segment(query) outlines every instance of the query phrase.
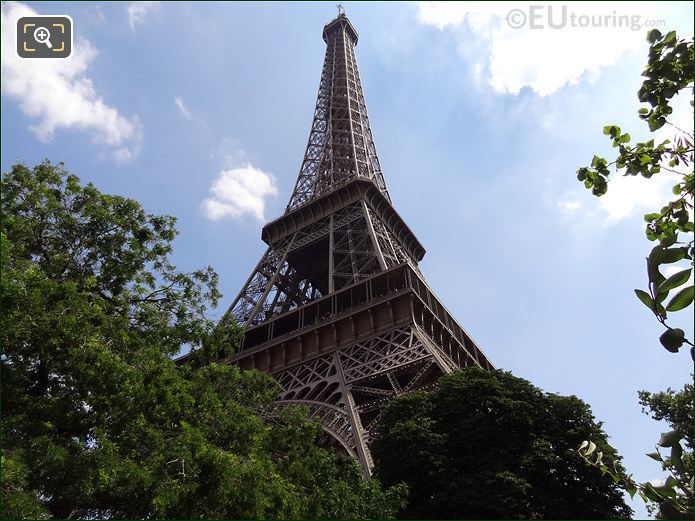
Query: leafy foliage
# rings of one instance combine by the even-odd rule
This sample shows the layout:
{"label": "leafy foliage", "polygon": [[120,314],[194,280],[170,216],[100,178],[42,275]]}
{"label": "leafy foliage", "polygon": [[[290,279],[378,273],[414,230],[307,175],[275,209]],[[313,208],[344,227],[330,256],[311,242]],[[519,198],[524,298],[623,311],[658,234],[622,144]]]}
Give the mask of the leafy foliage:
{"label": "leafy foliage", "polygon": [[[646,455],[662,464],[662,470],[669,472],[665,481],[659,485],[649,482],[637,483],[632,477],[627,475],[616,464],[615,459],[611,464],[604,460],[602,452],[597,451],[594,443],[586,440],[579,446],[578,453],[588,464],[600,469],[602,473],[610,475],[615,482],[624,484],[631,497],[637,493],[649,506],[658,506],[658,517],[662,519],[693,519],[693,407],[693,386],[687,383],[682,391],[676,392],[671,389],[655,394],[644,391],[639,393],[643,411],[657,420],[666,420],[672,430],[661,435],[654,452]],[[660,448],[671,450],[668,455],[662,454]],[[680,444],[684,441],[686,449]]]}
{"label": "leafy foliage", "polygon": [[22,518],[37,519],[47,519],[49,516],[35,490],[28,489],[27,482],[27,470],[20,456],[16,453],[2,455],[2,489],[1,493],[2,515],[3,519],[18,519]]}
{"label": "leafy foliage", "polygon": [[639,101],[651,106],[639,109],[639,117],[648,123],[651,133],[669,124],[677,133],[674,139],[655,144],[653,139],[630,146],[631,136],[615,125],[606,125],[602,132],[612,140],[613,147],[618,149],[618,155],[612,162],[595,155],[590,166],[577,169],[577,177],[596,197],[606,194],[611,166],[627,175],[649,178],[664,170],[681,176],[672,189],[675,198],[659,210],[645,215],[647,239],[658,242],[647,258],[648,291],[635,289],[637,296],[667,329],[659,339],[664,348],[675,354],[683,344],[691,345],[691,355],[695,361],[695,349],[692,342],[686,338],[683,330],[667,325],[668,314],[688,308],[693,303],[694,285],[684,286],[690,279],[692,269],[685,269],[666,278],[660,271],[660,266],[686,259],[693,260],[695,249],[693,238],[693,195],[695,191],[695,176],[693,172],[693,135],[672,125],[667,119],[673,110],[671,103],[673,96],[693,86],[693,41],[679,40],[674,30],[663,36],[656,28],[647,34],[650,45],[648,63],[642,74],[646,78],[638,92]]}
{"label": "leafy foliage", "polygon": [[574,450],[583,438],[595,439],[603,452],[617,459],[617,455],[587,405],[577,398],[544,393],[528,382],[503,371],[487,372],[478,368],[467,368],[441,379],[436,389],[428,392],[416,392],[392,400],[383,412],[372,447],[375,464],[375,475],[386,484],[394,484],[404,480],[410,489],[408,506],[400,515],[404,518],[540,519],[555,518],[593,519],[630,517],[631,509],[625,505],[619,486],[596,470],[583,464],[575,455]]}
{"label": "leafy foliage", "polygon": [[[18,164],[2,177],[2,365],[3,516],[21,518],[344,518],[392,517],[402,502],[402,487],[384,491],[377,481],[363,481],[356,462],[318,447],[314,441],[320,429],[305,420],[302,411],[289,411],[284,421],[269,426],[253,413],[277,397],[277,386],[269,376],[215,361],[232,354],[239,331],[233,323],[216,327],[204,314],[221,297],[216,288],[217,276],[211,268],[186,273],[178,271],[168,260],[176,231],[173,217],[149,215],[133,200],[101,193],[91,184],[84,186],[60,166],[46,162],[31,169]],[[170,359],[184,344],[196,349],[192,364],[179,367]]]}
{"label": "leafy foliage", "polygon": [[693,441],[693,426],[694,422],[693,413],[693,384],[686,384],[683,389],[677,392],[670,388],[665,391],[654,393],[643,391],[639,391],[639,401],[642,406],[643,412],[652,416],[652,418],[658,421],[665,421],[670,425],[673,430],[678,430],[682,435],[687,447],[692,450],[694,446]]}

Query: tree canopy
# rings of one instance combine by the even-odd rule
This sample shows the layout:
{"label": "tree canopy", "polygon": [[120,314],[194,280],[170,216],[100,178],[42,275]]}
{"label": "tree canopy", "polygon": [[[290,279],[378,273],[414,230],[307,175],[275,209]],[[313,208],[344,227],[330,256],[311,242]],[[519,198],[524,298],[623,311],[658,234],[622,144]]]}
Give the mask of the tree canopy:
{"label": "tree canopy", "polygon": [[576,397],[544,393],[527,381],[502,371],[487,371],[471,367],[441,378],[435,390],[408,394],[392,400],[383,412],[372,447],[375,464],[375,474],[385,485],[405,481],[409,488],[408,505],[399,516],[405,518],[539,519],[562,518],[589,519],[628,518],[632,511],[625,503],[619,486],[576,456],[575,449],[583,439],[593,438],[604,453],[618,457],[587,404]]}
{"label": "tree canopy", "polygon": [[[658,509],[653,508],[661,519],[693,519],[693,485],[694,467],[693,444],[693,384],[686,384],[679,392],[669,388],[665,391],[653,393],[646,391],[639,391],[639,401],[643,408],[643,412],[651,416],[654,420],[667,422],[671,431],[663,434],[655,451],[647,455],[662,464],[662,469],[671,473],[664,483],[665,490],[656,487],[657,497],[651,504],[657,503]],[[662,454],[658,447],[670,447],[670,454]],[[683,440],[685,447],[680,444]]]}
{"label": "tree canopy", "polygon": [[[170,260],[176,229],[173,217],[148,215],[135,200],[101,193],[93,184],[84,185],[61,166],[45,162],[32,168],[17,164],[2,177],[2,366],[2,516],[9,518],[390,518],[402,504],[403,487],[382,490],[377,480],[364,481],[356,462],[315,445],[319,427],[305,420],[300,411],[288,411],[283,421],[267,424],[256,414],[277,397],[277,385],[265,374],[211,361],[232,352],[239,331],[228,323],[216,328],[206,315],[219,297],[216,273],[210,268],[185,273],[177,270]],[[197,349],[192,364],[179,367],[170,358],[185,345]]]}
{"label": "tree canopy", "polygon": [[654,419],[666,421],[671,430],[661,435],[655,446],[655,451],[646,455],[659,463],[668,474],[665,480],[653,480],[639,483],[633,479],[631,475],[627,475],[613,462],[597,449],[594,443],[585,440],[578,449],[579,455],[590,465],[600,470],[603,474],[608,475],[617,483],[623,483],[630,496],[637,494],[644,500],[648,511],[661,519],[693,519],[694,496],[693,492],[693,384],[686,384],[683,389],[677,392],[670,388],[665,391],[654,393],[643,391],[638,392],[643,411]]}

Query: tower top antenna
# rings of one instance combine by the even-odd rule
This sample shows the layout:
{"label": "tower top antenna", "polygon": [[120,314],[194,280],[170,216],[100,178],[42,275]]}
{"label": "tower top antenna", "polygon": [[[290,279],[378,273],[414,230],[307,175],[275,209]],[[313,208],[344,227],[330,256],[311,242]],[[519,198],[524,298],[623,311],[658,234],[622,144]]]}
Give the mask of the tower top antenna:
{"label": "tower top antenna", "polygon": [[345,14],[344,6],[343,6],[342,2],[341,2],[337,4],[338,14],[339,16]]}

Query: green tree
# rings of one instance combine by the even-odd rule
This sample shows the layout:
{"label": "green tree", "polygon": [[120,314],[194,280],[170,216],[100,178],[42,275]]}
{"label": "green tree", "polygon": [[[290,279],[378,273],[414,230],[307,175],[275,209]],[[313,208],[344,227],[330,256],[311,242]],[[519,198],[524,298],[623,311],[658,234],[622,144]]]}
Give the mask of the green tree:
{"label": "green tree", "polygon": [[409,488],[408,506],[399,516],[405,518],[541,519],[556,518],[593,519],[598,518],[628,518],[632,511],[625,503],[618,485],[576,457],[574,450],[580,442],[588,437],[597,440],[602,451],[617,458],[615,451],[606,441],[607,437],[585,403],[573,396],[568,397],[545,393],[527,381],[502,371],[487,372],[478,368],[467,368],[440,379],[435,390],[414,393],[396,398],[387,405],[380,420],[372,447],[375,464],[375,474],[385,485],[405,481]]}
{"label": "green tree", "polygon": [[[600,452],[596,452],[596,446],[588,441],[584,441],[579,448],[579,454],[591,465],[612,477],[615,482],[624,483],[629,494],[633,496],[637,493],[645,502],[649,511],[656,514],[658,519],[693,519],[693,475],[693,386],[687,383],[682,390],[677,392],[671,389],[656,393],[640,391],[639,398],[644,412],[657,421],[666,421],[671,430],[662,434],[656,446],[655,451],[646,455],[662,464],[662,470],[668,473],[667,478],[660,485],[649,482],[638,483],[632,477],[627,475]],[[662,453],[660,449],[670,449],[668,454]]]}
{"label": "green tree", "polygon": [[39,498],[37,492],[28,488],[27,483],[27,470],[21,459],[15,454],[3,454],[1,463],[2,479],[1,503],[2,507],[2,519],[19,519],[23,518],[36,519],[48,519],[49,515]]}
{"label": "green tree", "polygon": [[[277,397],[277,386],[268,375],[214,362],[232,353],[239,331],[232,323],[215,326],[205,313],[218,302],[217,276],[211,268],[186,273],[177,270],[169,260],[176,231],[173,217],[149,215],[132,199],[104,194],[90,184],[84,186],[61,166],[45,162],[31,169],[18,164],[2,176],[2,359],[2,502],[4,517],[111,518],[391,518],[402,503],[402,487],[383,491],[377,481],[363,481],[355,461],[315,446],[318,427],[304,419],[301,411],[288,411],[283,421],[267,424],[254,414]],[[170,359],[184,344],[196,349],[192,364],[179,367]]]}
{"label": "green tree", "polygon": [[672,431],[664,433],[659,441],[659,446],[670,447],[669,455],[662,454],[657,446],[655,453],[647,454],[661,464],[663,470],[669,473],[664,485],[672,485],[666,497],[659,501],[657,517],[663,519],[693,519],[693,491],[694,468],[693,445],[693,384],[687,384],[678,392],[670,388],[665,391],[654,393],[639,391],[639,400],[643,411],[657,421],[666,421]]}
{"label": "green tree", "polygon": [[679,40],[674,30],[663,36],[658,30],[651,30],[648,35],[650,46],[648,63],[642,74],[646,78],[638,92],[638,100],[651,106],[639,109],[639,117],[648,123],[651,133],[669,124],[675,134],[674,139],[655,144],[654,139],[630,145],[630,133],[623,133],[618,125],[606,125],[603,130],[619,153],[612,162],[595,155],[590,166],[579,168],[577,178],[596,196],[606,194],[611,168],[626,175],[650,178],[664,170],[678,175],[678,181],[673,187],[674,198],[659,210],[645,215],[647,239],[658,242],[647,258],[648,290],[635,289],[636,295],[652,312],[660,323],[666,328],[660,338],[663,348],[676,353],[684,343],[691,346],[691,356],[695,361],[695,348],[682,329],[670,327],[667,323],[669,313],[687,309],[693,303],[694,289],[693,284],[686,286],[691,276],[692,269],[681,270],[666,278],[660,271],[660,266],[686,259],[693,261],[695,249],[693,238],[693,195],[695,191],[695,176],[693,172],[693,134],[675,126],[667,119],[673,111],[672,100],[679,92],[690,90],[691,107],[694,76],[693,61],[693,41]]}
{"label": "green tree", "polygon": [[643,391],[639,391],[639,401],[645,414],[649,414],[654,420],[667,422],[672,430],[677,430],[682,436],[687,448],[693,451],[693,428],[694,424],[693,411],[693,384],[686,384],[681,391],[675,391],[670,388],[665,391],[654,393]]}

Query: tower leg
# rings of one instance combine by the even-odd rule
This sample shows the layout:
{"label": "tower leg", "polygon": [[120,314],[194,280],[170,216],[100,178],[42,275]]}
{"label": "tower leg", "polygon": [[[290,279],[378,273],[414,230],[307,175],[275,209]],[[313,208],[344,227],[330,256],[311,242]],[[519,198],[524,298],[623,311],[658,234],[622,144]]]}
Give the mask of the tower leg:
{"label": "tower leg", "polygon": [[362,467],[363,476],[368,480],[371,476],[371,472],[373,464],[371,456],[366,440],[368,434],[364,429],[353,397],[346,383],[338,353],[334,353],[334,358],[340,381],[346,410],[355,442],[357,455]]}

